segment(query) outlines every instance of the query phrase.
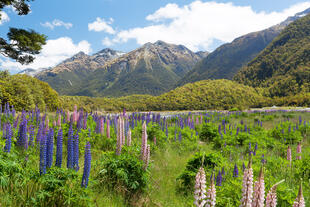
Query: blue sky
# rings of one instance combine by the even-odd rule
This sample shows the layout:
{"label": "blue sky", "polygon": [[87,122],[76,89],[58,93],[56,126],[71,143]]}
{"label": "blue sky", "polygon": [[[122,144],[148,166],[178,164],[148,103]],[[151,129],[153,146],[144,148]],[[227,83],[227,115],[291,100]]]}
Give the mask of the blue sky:
{"label": "blue sky", "polygon": [[194,51],[203,50],[212,51],[222,43],[231,41],[235,38],[245,34],[267,28],[282,21],[295,13],[310,7],[310,1],[296,0],[241,0],[231,1],[227,0],[201,1],[179,0],[94,0],[87,1],[82,0],[36,0],[30,4],[32,12],[28,15],[23,17],[16,15],[12,9],[8,8],[4,9],[6,19],[3,14],[0,26],[0,37],[6,36],[9,27],[30,28],[48,36],[48,43],[34,64],[27,66],[22,66],[7,58],[0,58],[0,64],[2,69],[18,70],[29,67],[35,68],[50,67],[71,56],[81,50],[89,54],[96,52],[107,47],[127,52],[134,49],[147,42],[153,42],[159,39],[176,44],[183,44]]}

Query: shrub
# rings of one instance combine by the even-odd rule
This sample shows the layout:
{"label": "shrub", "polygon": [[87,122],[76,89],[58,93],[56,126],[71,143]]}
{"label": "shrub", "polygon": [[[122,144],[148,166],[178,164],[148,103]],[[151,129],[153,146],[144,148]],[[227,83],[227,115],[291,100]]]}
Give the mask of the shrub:
{"label": "shrub", "polygon": [[207,172],[211,172],[216,167],[218,167],[222,165],[223,159],[222,155],[218,153],[210,153],[206,155],[205,153],[199,152],[194,155],[187,163],[186,168],[182,173],[177,179],[177,181],[179,181],[178,191],[183,192],[181,193],[187,194],[191,192],[193,192],[195,180],[195,177],[197,172],[200,167],[204,167],[205,170],[207,174]]}
{"label": "shrub", "polygon": [[214,125],[210,123],[208,123],[203,125],[199,135],[199,139],[202,141],[206,141],[211,142],[218,137],[219,137],[218,128]]}
{"label": "shrub", "polygon": [[143,170],[143,162],[139,159],[137,155],[129,153],[122,152],[122,154],[118,156],[113,152],[109,152],[104,154],[97,165],[99,171],[96,176],[96,180],[98,181],[98,188],[100,189],[106,186],[110,189],[122,194],[128,199],[133,196],[144,192],[147,188],[149,180],[148,177],[148,171]]}

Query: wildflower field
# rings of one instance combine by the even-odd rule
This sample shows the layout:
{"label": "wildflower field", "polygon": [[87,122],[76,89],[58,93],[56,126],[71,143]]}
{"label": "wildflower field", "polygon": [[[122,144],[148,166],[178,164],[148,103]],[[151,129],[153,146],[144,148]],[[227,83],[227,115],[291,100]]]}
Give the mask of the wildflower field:
{"label": "wildflower field", "polygon": [[170,207],[201,206],[282,206],[310,206],[310,111],[302,110],[266,110],[242,112],[234,111],[164,112],[124,112],[117,114],[88,113],[75,107],[71,112],[60,109],[53,113],[43,111],[37,108],[30,111],[16,112],[13,106],[5,105],[0,111],[0,206],[165,206]]}

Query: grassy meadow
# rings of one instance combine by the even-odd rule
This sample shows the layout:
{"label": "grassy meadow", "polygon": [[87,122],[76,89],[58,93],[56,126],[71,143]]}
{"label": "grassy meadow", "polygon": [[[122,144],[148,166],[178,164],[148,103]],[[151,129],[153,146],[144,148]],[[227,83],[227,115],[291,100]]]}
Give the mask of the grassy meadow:
{"label": "grassy meadow", "polygon": [[[278,110],[273,109],[247,112],[210,111],[150,113],[152,112],[112,114],[89,114],[76,110],[70,112],[59,110],[54,113],[44,114],[37,109],[27,112],[17,113],[14,109],[7,107],[1,114],[0,144],[2,149],[0,153],[0,206],[141,206],[162,206],[173,207],[194,206],[194,193],[195,177],[200,167],[204,168],[206,175],[206,186],[210,184],[210,178],[214,180],[216,187],[216,206],[239,206],[242,198],[242,185],[243,173],[251,158],[254,177],[254,181],[258,180],[259,170],[263,167],[266,194],[275,183],[285,179],[277,188],[277,206],[293,206],[301,182],[303,186],[303,195],[307,206],[310,202],[310,122],[310,112],[284,109]],[[296,152],[298,143],[302,149],[301,155]],[[287,155],[289,147],[291,151],[291,161]]]}

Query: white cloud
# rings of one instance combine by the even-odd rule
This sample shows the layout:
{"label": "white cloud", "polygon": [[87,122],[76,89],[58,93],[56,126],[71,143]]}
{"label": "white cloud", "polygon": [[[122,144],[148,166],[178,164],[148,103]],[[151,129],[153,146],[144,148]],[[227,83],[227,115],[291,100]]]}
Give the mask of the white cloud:
{"label": "white cloud", "polygon": [[112,46],[114,43],[107,37],[106,37],[102,40],[102,44],[108,47]]}
{"label": "white cloud", "polygon": [[[195,51],[199,49],[209,50],[212,44],[215,39],[225,42],[229,42],[242,35],[252,32],[262,30],[279,23],[288,17],[293,15],[298,12],[310,7],[310,2],[299,3],[279,12],[256,12],[249,6],[238,6],[232,3],[205,2],[197,0],[185,6],[181,7],[176,4],[168,4],[149,15],[145,18],[152,24],[148,26],[132,28],[118,32],[111,41],[114,43],[124,43],[131,39],[136,40],[139,45],[149,42],[154,42],[158,40],[162,40],[171,43],[184,45]],[[103,42],[108,42],[104,40]]]}
{"label": "white cloud", "polygon": [[8,15],[6,15],[8,14],[2,11],[0,11],[0,25],[4,23],[9,21],[10,19]]}
{"label": "white cloud", "polygon": [[73,25],[74,24],[67,22],[69,23],[66,23],[60,20],[56,19],[51,22],[49,22],[41,23],[42,26],[45,27],[49,28],[53,30],[56,27],[60,27],[62,26],[66,28],[66,29],[70,29]]}
{"label": "white cloud", "polygon": [[114,22],[113,18],[111,18],[107,21],[105,21],[105,19],[98,17],[97,16],[96,21],[93,22],[88,24],[88,30],[90,31],[101,32],[101,31],[105,32],[109,34],[115,34],[116,32],[110,25]]}
{"label": "white cloud", "polygon": [[44,45],[40,54],[35,56],[37,57],[34,62],[28,65],[22,65],[8,58],[4,58],[0,59],[0,65],[2,69],[15,70],[22,70],[27,68],[31,68],[35,69],[52,67],[56,65],[62,61],[68,58],[81,51],[82,51],[88,54],[92,51],[91,46],[87,41],[83,40],[76,44],[74,44],[71,38],[67,37],[63,37],[56,39],[52,40],[48,40],[46,45]]}

